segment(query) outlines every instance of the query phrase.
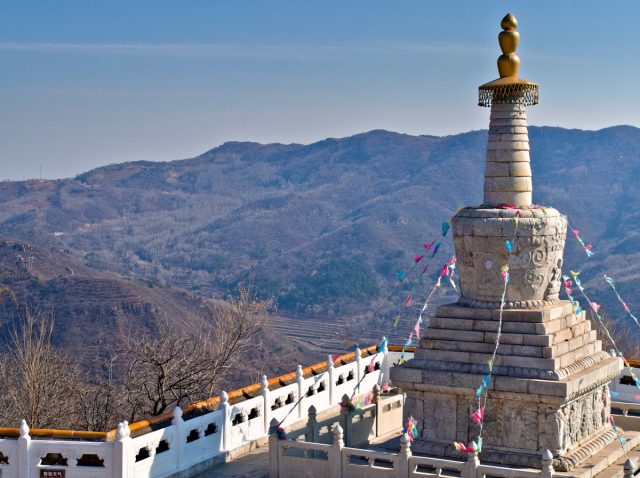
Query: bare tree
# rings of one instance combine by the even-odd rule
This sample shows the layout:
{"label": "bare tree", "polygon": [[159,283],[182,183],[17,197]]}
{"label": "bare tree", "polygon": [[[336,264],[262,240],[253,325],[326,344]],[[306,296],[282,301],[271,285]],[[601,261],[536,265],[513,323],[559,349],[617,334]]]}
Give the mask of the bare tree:
{"label": "bare tree", "polygon": [[83,430],[102,431],[114,428],[125,406],[123,398],[123,386],[114,381],[114,372],[117,356],[113,356],[101,363],[102,372],[94,376],[92,380],[87,379],[78,384],[74,391],[73,409],[77,426]]}
{"label": "bare tree", "polygon": [[[592,322],[598,330],[598,338],[602,340],[604,350],[618,349],[627,359],[640,359],[640,334],[634,324],[624,318],[614,320],[604,309],[600,313],[602,320],[602,324],[594,316],[593,312],[589,309],[588,315]],[[611,338],[616,343],[612,343]],[[606,327],[606,331],[602,326]],[[609,337],[610,333],[611,339]]]}
{"label": "bare tree", "polygon": [[192,319],[180,324],[164,321],[159,327],[158,333],[153,337],[146,335],[129,336],[120,352],[128,361],[125,382],[126,396],[130,409],[130,421],[145,416],[156,416],[168,411],[171,407],[211,396],[216,386],[243,354],[251,348],[254,340],[272,316],[273,302],[259,299],[247,289],[240,287],[238,295],[227,302],[208,305],[209,320],[200,321]]}
{"label": "bare tree", "polygon": [[53,320],[45,314],[33,314],[26,305],[18,307],[19,317],[10,332],[7,352],[0,357],[0,380],[3,391],[4,413],[3,422],[16,424],[24,417],[32,428],[52,428],[68,426],[69,406],[69,399],[79,378],[78,370],[69,360],[65,354],[54,349],[51,342],[51,337],[54,325]]}

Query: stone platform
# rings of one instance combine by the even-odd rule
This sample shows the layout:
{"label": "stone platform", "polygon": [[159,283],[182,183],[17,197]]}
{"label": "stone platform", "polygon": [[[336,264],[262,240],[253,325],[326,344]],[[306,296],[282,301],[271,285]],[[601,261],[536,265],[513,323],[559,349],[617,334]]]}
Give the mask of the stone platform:
{"label": "stone platform", "polygon": [[[610,399],[608,384],[622,369],[621,360],[602,351],[601,343],[583,312],[576,316],[569,302],[560,300],[557,304],[538,309],[504,310],[501,339],[494,365],[485,417],[481,460],[511,465],[540,467],[540,455],[545,448],[553,452],[555,469],[562,471],[570,470],[613,440],[615,435],[609,423]],[[406,414],[416,418],[421,435],[413,447],[414,451],[443,456],[459,456],[452,445],[454,441],[470,442],[477,439],[479,427],[469,416],[479,407],[475,393],[488,369],[488,362],[494,349],[500,309],[481,309],[452,305],[438,308],[413,359],[391,370],[391,379],[407,393]]]}

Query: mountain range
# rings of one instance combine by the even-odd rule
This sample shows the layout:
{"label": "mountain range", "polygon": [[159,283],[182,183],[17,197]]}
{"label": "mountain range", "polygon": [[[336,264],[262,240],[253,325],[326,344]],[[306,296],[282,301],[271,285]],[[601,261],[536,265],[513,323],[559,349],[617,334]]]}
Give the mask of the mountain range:
{"label": "mountain range", "polygon": [[[431,270],[424,283],[409,280],[399,286],[395,275],[408,269],[424,243],[441,238],[441,225],[462,205],[480,205],[487,131],[476,131],[444,137],[409,135],[377,130],[345,138],[331,138],[308,145],[228,142],[192,159],[163,162],[138,161],[101,167],[68,179],[7,182],[0,183],[0,234],[6,238],[2,250],[13,247],[11,241],[26,241],[49,254],[62,254],[76,262],[85,274],[100,282],[105,274],[118,274],[129,293],[152,297],[155,290],[179,288],[185,296],[171,304],[173,315],[188,313],[200,296],[222,298],[238,283],[249,284],[263,294],[277,299],[281,311],[322,320],[356,316],[363,318],[356,327],[388,328],[390,318],[398,313],[410,319],[431,286],[431,279],[454,250],[447,236],[437,257],[428,259]],[[586,289],[614,316],[623,316],[601,274],[613,276],[631,310],[640,308],[637,281],[640,277],[640,128],[618,126],[595,131],[542,127],[529,127],[535,203],[552,206],[567,214],[570,223],[593,248],[594,256],[588,259],[574,237],[567,237],[565,269],[581,270]],[[36,293],[23,286],[31,301],[61,303],[73,295],[70,315],[86,301],[97,300],[96,287],[79,286],[67,271]],[[101,325],[96,315],[74,315],[85,330]],[[416,300],[411,308],[401,306],[415,287]],[[0,258],[3,264],[16,258],[5,251]],[[10,284],[13,279],[3,274],[2,282]],[[440,300],[454,297],[452,290]],[[23,260],[28,261],[29,253],[23,250]]]}

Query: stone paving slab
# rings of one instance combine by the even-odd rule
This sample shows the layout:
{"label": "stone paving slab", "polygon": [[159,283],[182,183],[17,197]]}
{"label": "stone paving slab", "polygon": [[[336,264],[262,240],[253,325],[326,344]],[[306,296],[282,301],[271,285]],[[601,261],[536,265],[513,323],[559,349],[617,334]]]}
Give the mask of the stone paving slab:
{"label": "stone paving slab", "polygon": [[265,478],[269,476],[269,460],[268,447],[264,446],[256,449],[232,461],[211,468],[195,476],[194,478]]}

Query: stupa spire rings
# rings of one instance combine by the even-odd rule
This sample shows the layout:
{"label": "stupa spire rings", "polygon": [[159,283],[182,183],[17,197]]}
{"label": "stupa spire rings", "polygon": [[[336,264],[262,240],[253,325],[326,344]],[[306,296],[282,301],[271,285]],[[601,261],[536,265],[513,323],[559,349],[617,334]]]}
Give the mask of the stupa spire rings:
{"label": "stupa spire rings", "polygon": [[497,61],[497,65],[500,78],[479,87],[479,105],[489,107],[494,103],[513,104],[520,104],[527,106],[538,104],[538,84],[518,77],[520,59],[516,53],[520,38],[519,32],[516,31],[518,24],[517,20],[513,14],[509,13],[501,21],[502,32],[498,34],[498,41],[502,52]]}

